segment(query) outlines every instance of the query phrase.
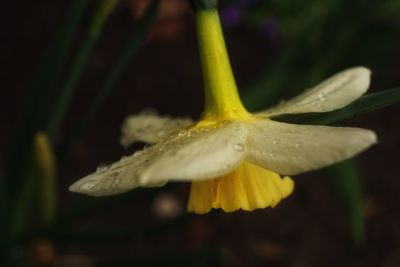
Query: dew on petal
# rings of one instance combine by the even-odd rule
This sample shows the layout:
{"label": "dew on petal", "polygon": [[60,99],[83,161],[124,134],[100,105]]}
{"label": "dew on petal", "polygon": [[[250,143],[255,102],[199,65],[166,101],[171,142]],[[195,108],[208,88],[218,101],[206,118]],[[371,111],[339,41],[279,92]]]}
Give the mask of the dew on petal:
{"label": "dew on petal", "polygon": [[279,143],[279,140],[278,139],[275,139],[271,142],[275,145]]}
{"label": "dew on petal", "polygon": [[322,102],[325,102],[327,100],[327,96],[323,93],[319,93],[318,95],[318,99]]}
{"label": "dew on petal", "polygon": [[244,150],[244,145],[242,144],[236,144],[235,143],[234,148],[237,152],[238,150],[239,152]]}
{"label": "dew on petal", "polygon": [[178,135],[180,137],[187,136],[188,135],[188,131],[187,130],[183,130],[179,132]]}

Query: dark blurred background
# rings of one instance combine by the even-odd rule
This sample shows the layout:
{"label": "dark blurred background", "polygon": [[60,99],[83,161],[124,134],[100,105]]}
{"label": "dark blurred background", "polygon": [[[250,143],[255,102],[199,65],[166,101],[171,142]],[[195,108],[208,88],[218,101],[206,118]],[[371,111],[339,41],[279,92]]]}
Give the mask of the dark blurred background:
{"label": "dark blurred background", "polygon": [[[185,213],[188,184],[171,184],[159,189],[140,189],[124,195],[97,199],[68,192],[67,187],[79,178],[94,171],[98,166],[115,160],[144,146],[140,143],[126,152],[119,144],[120,126],[126,116],[150,107],[162,114],[199,118],[203,103],[202,80],[192,11],[184,0],[162,0],[157,15],[143,41],[105,99],[77,137],[70,140],[69,135],[93,101],[146,10],[149,0],[132,0],[119,2],[108,18],[76,86],[71,102],[59,128],[52,140],[57,158],[57,220],[50,228],[43,230],[38,221],[38,208],[33,205],[24,218],[20,238],[3,246],[1,266],[284,266],[371,266],[400,267],[400,171],[398,167],[400,144],[399,104],[335,124],[367,128],[376,131],[380,143],[353,160],[350,167],[358,173],[354,197],[361,193],[359,213],[349,210],[343,202],[331,171],[308,173],[295,177],[296,191],[275,208],[246,212],[225,213],[214,211],[204,216],[193,216]],[[398,0],[373,1],[315,0],[298,1],[234,0],[221,2],[220,12],[233,67],[242,97],[251,110],[266,108],[292,96],[347,67],[363,65],[372,70],[371,93],[400,86],[400,4]],[[30,100],[32,81],[49,45],[60,28],[73,1],[72,0],[4,1],[1,19],[2,85],[0,102],[0,156],[3,160],[0,170],[3,178],[1,185],[7,191],[8,165],[19,133],[22,111]],[[94,3],[90,3],[83,16],[65,66],[74,62],[73,54],[78,52],[93,14]],[[3,214],[10,214],[16,198],[10,197]],[[357,228],[351,218],[360,214],[365,223]],[[61,79],[53,91],[61,90],[63,83]],[[66,66],[60,76],[68,74]],[[357,229],[363,233],[354,234]]]}

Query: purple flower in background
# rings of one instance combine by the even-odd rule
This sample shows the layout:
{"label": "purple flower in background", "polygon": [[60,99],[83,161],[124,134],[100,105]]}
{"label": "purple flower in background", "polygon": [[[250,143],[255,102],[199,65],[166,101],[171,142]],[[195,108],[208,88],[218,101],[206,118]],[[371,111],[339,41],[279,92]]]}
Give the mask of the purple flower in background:
{"label": "purple flower in background", "polygon": [[240,9],[234,6],[228,6],[230,7],[223,8],[221,11],[221,18],[225,26],[232,27],[237,25],[241,22],[242,16]]}
{"label": "purple flower in background", "polygon": [[222,21],[225,26],[230,27],[236,26],[242,21],[243,15],[243,11],[247,9],[259,1],[260,0],[237,0],[232,4],[224,8],[222,8],[221,13],[221,17]]}

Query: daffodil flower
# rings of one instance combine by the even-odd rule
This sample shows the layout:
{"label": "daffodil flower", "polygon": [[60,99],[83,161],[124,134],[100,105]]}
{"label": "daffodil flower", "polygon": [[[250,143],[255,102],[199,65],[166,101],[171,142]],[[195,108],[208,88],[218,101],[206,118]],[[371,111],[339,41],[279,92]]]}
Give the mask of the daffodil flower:
{"label": "daffodil flower", "polygon": [[85,177],[70,186],[71,191],[96,196],[114,195],[140,187],[162,186],[169,181],[191,182],[191,189],[188,203],[188,211],[200,214],[208,213],[212,208],[220,208],[228,212],[240,209],[250,211],[256,209],[275,206],[284,198],[290,195],[294,188],[294,182],[289,176],[324,167],[349,158],[361,152],[376,142],[376,137],[373,131],[357,128],[299,125],[279,122],[272,120],[273,116],[314,112],[327,112],[344,107],[361,96],[368,89],[370,80],[370,71],[363,67],[352,68],[335,75],[293,99],[270,109],[253,114],[248,112],[241,103],[227,53],[217,11],[213,10],[202,10],[196,13],[196,21],[205,85],[205,108],[200,120],[195,122],[188,118],[173,118],[146,113],[128,117],[122,128],[121,143],[126,147],[137,141],[147,142],[151,145],[106,167],[99,168],[96,172]]}

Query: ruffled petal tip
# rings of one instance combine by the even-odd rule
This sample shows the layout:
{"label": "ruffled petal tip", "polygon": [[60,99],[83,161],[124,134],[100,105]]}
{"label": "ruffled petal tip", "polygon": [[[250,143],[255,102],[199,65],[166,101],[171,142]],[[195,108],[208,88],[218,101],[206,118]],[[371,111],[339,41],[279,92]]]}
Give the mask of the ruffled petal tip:
{"label": "ruffled petal tip", "polygon": [[279,174],[273,172],[245,161],[236,169],[230,173],[219,178],[208,180],[192,182],[188,205],[188,211],[197,214],[204,214],[210,211],[212,208],[217,209],[221,208],[226,212],[232,212],[240,209],[248,211],[270,207],[275,207],[282,199],[287,197],[293,192],[294,186],[294,181],[289,177],[285,177],[281,178]]}

